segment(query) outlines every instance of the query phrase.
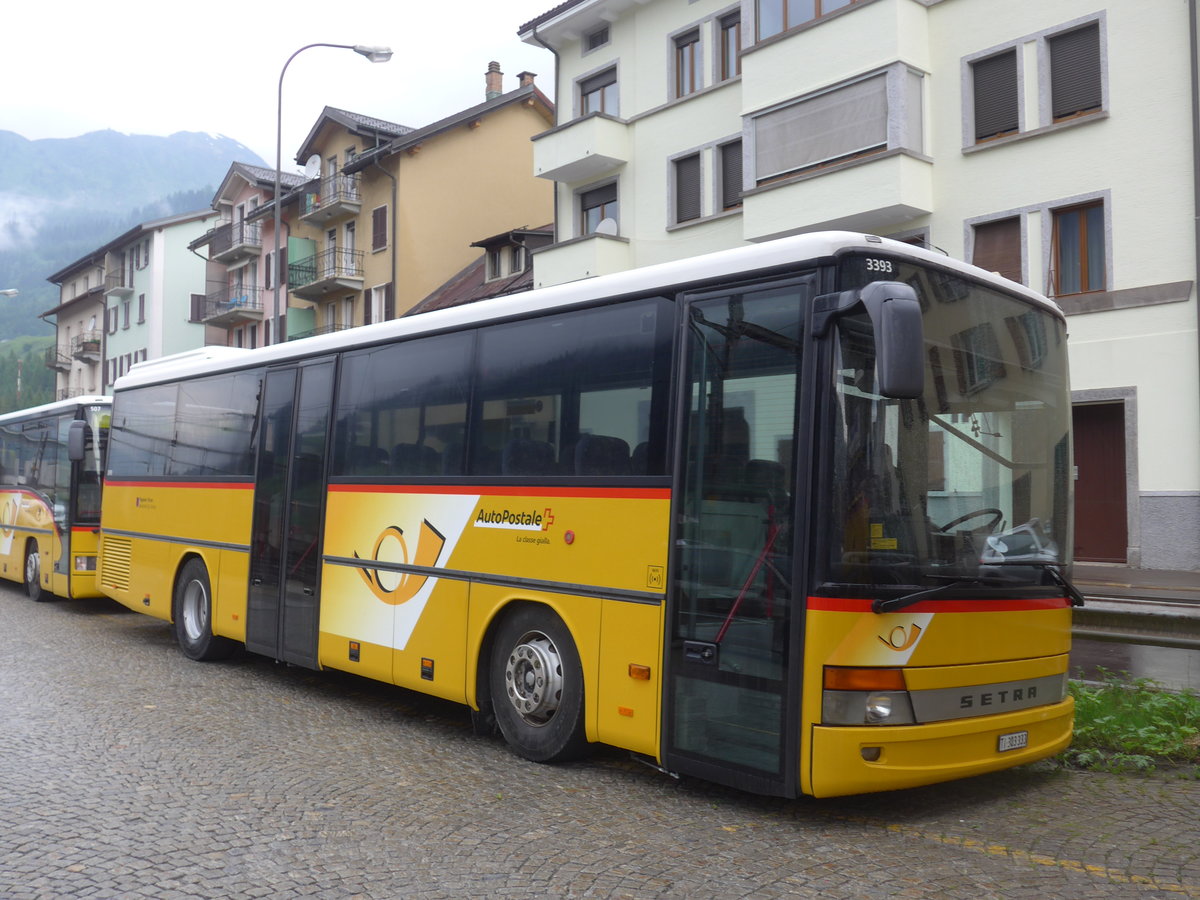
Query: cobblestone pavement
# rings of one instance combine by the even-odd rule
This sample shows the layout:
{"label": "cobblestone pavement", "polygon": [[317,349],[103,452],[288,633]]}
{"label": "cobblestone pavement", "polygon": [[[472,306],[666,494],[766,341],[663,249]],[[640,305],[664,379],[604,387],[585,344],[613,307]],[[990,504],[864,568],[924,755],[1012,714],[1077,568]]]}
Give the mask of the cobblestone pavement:
{"label": "cobblestone pavement", "polygon": [[177,652],[166,625],[104,601],[31,602],[8,584],[0,588],[0,897],[318,897],[322,898],[609,897],[1038,898],[1200,897],[1200,782],[1168,777],[1128,778],[1032,767],[927,789],[826,801],[765,799],[691,781],[678,784],[612,750],[571,766],[546,767],[521,761],[497,741],[473,736],[464,709],[337,673],[315,673],[248,656],[217,664],[193,664]]}

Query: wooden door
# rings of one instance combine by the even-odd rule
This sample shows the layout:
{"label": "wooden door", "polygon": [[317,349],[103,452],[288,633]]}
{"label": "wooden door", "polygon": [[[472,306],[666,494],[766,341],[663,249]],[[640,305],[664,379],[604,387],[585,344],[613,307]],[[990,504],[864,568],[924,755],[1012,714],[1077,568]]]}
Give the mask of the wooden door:
{"label": "wooden door", "polygon": [[1125,563],[1127,559],[1128,533],[1127,529],[1125,419],[1123,403],[1102,403],[1073,407],[1075,483],[1075,559],[1082,561]]}

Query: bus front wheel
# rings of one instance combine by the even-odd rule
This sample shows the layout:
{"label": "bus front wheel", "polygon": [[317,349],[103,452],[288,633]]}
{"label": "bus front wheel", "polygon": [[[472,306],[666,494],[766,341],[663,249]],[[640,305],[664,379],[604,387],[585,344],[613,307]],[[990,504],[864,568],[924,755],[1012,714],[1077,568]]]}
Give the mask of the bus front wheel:
{"label": "bus front wheel", "polygon": [[26,592],[30,599],[36,602],[42,602],[49,599],[49,593],[43,590],[41,584],[41,574],[40,553],[37,541],[31,541],[27,544],[24,571],[24,577]]}
{"label": "bus front wheel", "polygon": [[557,615],[547,609],[534,606],[522,606],[501,623],[495,638],[490,668],[490,692],[496,721],[507,743],[522,757],[537,762],[557,762],[579,757],[589,749],[584,728],[583,676],[579,655],[567,627]]}
{"label": "bus front wheel", "polygon": [[176,583],[173,601],[173,619],[174,631],[181,650],[190,659],[204,661],[228,658],[235,646],[234,642],[226,638],[215,636],[212,632],[212,606],[210,581],[205,564],[199,559],[193,558],[185,564]]}

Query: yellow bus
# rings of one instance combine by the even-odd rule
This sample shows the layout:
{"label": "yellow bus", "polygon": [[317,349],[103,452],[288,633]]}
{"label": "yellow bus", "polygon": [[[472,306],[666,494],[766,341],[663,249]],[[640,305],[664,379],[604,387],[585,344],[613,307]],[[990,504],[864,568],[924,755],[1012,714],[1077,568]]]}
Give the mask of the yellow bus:
{"label": "yellow bus", "polygon": [[55,595],[68,598],[103,597],[96,584],[101,498],[101,477],[112,399],[101,396],[82,396],[0,416],[0,576],[24,584],[28,596],[39,602]]}
{"label": "yellow bus", "polygon": [[1070,415],[1064,319],[1055,305],[1024,287],[931,252],[866,234],[827,233],[799,236],[253,350],[215,349],[139,365],[117,382],[102,522],[101,589],[126,606],[171,622],[184,654],[204,661],[239,647],[299,666],[344,670],[468,705],[477,732],[499,731],[518,755],[541,762],[577,757],[597,742],[622,748],[663,769],[770,795],[834,795],[909,787],[1000,769],[1054,754],[1069,744],[1074,710],[1066,685],[1070,632]]}

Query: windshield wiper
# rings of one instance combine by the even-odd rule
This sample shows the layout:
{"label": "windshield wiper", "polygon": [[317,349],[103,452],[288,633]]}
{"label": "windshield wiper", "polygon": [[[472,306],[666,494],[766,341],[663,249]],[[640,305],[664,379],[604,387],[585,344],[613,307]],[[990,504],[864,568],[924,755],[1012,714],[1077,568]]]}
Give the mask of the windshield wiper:
{"label": "windshield wiper", "polygon": [[872,604],[872,611],[878,614],[898,611],[926,599],[937,596],[955,589],[983,585],[987,583],[985,579],[972,577],[956,579],[945,584],[896,597],[885,599],[875,599]]}
{"label": "windshield wiper", "polygon": [[[1011,586],[1011,582],[998,578],[989,578],[985,576],[972,576],[956,579],[945,584],[892,598],[873,600],[872,611],[878,614],[898,611],[920,602],[959,588],[985,586],[983,587]],[[1081,593],[1065,578],[1056,564],[1041,562],[989,562],[987,566],[1012,566],[1040,568],[1048,573],[1055,585],[1063,589],[1073,607],[1082,607],[1086,602]]]}

